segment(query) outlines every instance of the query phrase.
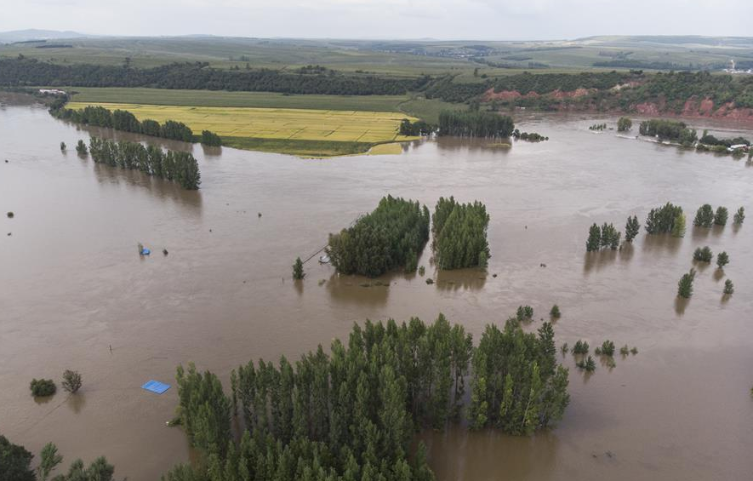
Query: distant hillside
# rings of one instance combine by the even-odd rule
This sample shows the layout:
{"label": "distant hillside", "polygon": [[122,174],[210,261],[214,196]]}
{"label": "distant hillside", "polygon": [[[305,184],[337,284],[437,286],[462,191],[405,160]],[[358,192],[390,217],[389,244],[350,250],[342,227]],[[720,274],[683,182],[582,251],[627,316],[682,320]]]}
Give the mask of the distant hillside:
{"label": "distant hillside", "polygon": [[90,37],[92,36],[72,31],[41,30],[37,29],[27,29],[25,30],[20,30],[4,32],[0,32],[0,43],[7,43],[24,42],[32,40],[69,39]]}

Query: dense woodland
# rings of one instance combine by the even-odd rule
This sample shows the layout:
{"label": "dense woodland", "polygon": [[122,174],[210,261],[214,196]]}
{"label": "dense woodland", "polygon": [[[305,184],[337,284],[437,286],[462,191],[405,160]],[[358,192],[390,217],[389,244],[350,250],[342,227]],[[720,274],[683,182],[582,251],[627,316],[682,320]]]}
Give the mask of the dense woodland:
{"label": "dense woodland", "polygon": [[[413,452],[410,441],[421,427],[441,429],[461,416],[466,379],[471,376],[471,401],[468,412],[471,429],[496,428],[510,434],[529,435],[560,420],[568,403],[568,371],[557,363],[552,325],[545,322],[536,334],[523,332],[517,319],[508,320],[503,330],[488,325],[477,348],[461,325],[452,325],[441,315],[432,325],[415,318],[399,325],[393,321],[354,325],[347,344],[335,339],[328,356],[321,347],[293,363],[282,357],[277,365],[262,360],[245,364],[231,374],[231,397],[226,396],[219,380],[212,372],[198,373],[193,365],[177,370],[180,421],[193,444],[203,456],[195,466],[179,465],[163,478],[168,481],[313,480],[339,481],[408,480],[427,481],[435,479],[426,461],[426,449],[421,443]],[[243,433],[239,442],[233,441],[232,417],[238,416]]]}
{"label": "dense woodland", "polygon": [[485,205],[477,201],[473,203],[462,204],[455,201],[454,197],[447,198],[439,197],[432,220],[432,230],[434,238],[435,261],[440,269],[454,269],[472,267],[486,267],[490,255],[487,237],[489,218]]}
{"label": "dense woodland", "polygon": [[410,79],[389,78],[370,75],[347,76],[331,72],[310,74],[292,73],[266,69],[229,70],[212,68],[206,63],[177,63],[151,68],[141,69],[122,66],[111,66],[86,64],[64,65],[48,63],[26,58],[0,59],[0,85],[9,86],[45,85],[52,87],[70,86],[77,87],[145,87],[175,89],[193,89],[243,91],[261,91],[300,94],[373,95],[390,95],[422,90],[431,79],[427,76]]}
{"label": "dense woodland", "polygon": [[387,196],[380,200],[378,207],[370,213],[359,218],[352,227],[343,230],[337,234],[330,234],[327,252],[334,267],[342,274],[357,274],[373,277],[379,276],[387,271],[403,267],[408,271],[415,271],[417,267],[417,260],[424,246],[428,240],[430,216],[427,208],[409,200]]}
{"label": "dense woodland", "polygon": [[[176,63],[152,68],[140,69],[127,66],[110,66],[83,64],[59,65],[22,57],[0,59],[0,86],[19,87],[38,85],[96,87],[140,87],[242,91],[262,91],[298,94],[373,95],[423,92],[426,97],[452,102],[467,102],[480,98],[488,91],[516,91],[526,97],[497,100],[503,106],[527,106],[544,110],[557,109],[563,105],[630,112],[641,102],[655,102],[665,111],[681,113],[687,100],[712,99],[717,106],[733,101],[736,107],[753,107],[753,76],[737,78],[730,75],[713,75],[709,72],[673,72],[647,74],[640,70],[603,72],[559,73],[525,73],[480,80],[476,82],[459,82],[450,74],[432,77],[425,75],[413,78],[399,78],[362,73],[351,75],[326,69],[305,69],[290,73],[271,69],[228,70],[212,68],[206,63]],[[558,92],[573,92],[583,88],[589,92],[576,98],[556,98],[549,95]]]}
{"label": "dense woodland", "polygon": [[130,170],[138,170],[148,175],[177,182],[184,188],[190,190],[197,190],[201,182],[198,164],[192,154],[186,152],[170,151],[165,152],[159,147],[151,145],[147,146],[135,142],[121,141],[112,141],[95,137],[91,137],[89,151],[93,160],[98,163]]}

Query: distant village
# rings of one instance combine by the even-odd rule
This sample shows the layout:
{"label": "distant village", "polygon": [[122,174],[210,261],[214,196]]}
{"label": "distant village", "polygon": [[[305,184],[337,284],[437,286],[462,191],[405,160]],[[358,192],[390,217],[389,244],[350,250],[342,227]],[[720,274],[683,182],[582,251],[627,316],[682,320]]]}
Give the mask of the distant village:
{"label": "distant village", "polygon": [[745,69],[740,69],[736,68],[736,64],[734,59],[730,60],[730,66],[722,70],[726,73],[735,74],[753,74],[753,68]]}

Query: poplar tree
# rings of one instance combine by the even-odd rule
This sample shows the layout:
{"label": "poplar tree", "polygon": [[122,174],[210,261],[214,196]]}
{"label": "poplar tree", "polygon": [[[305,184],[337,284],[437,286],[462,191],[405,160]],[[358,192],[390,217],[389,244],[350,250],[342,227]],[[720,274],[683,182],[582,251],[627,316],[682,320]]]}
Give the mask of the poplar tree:
{"label": "poplar tree", "polygon": [[693,293],[693,283],[696,273],[695,269],[690,268],[690,271],[682,276],[678,284],[678,296],[686,299],[691,297]]}
{"label": "poplar tree", "polygon": [[625,241],[631,243],[636,236],[637,236],[640,231],[640,224],[636,215],[632,217],[628,217],[625,228]]}
{"label": "poplar tree", "polygon": [[705,204],[699,208],[696,214],[694,221],[694,225],[698,227],[710,228],[714,222],[714,212],[712,206],[709,204]]}

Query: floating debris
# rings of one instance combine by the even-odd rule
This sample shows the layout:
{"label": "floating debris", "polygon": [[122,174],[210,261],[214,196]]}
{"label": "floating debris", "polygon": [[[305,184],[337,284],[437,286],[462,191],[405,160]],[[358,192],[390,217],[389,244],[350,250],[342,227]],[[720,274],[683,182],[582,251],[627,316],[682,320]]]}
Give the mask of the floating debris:
{"label": "floating debris", "polygon": [[7,212],[7,217],[10,218],[14,218],[14,214],[11,210],[11,212]]}
{"label": "floating debris", "polygon": [[162,394],[167,391],[170,387],[170,385],[155,380],[151,380],[142,385],[143,390],[144,389],[158,394]]}
{"label": "floating debris", "polygon": [[163,253],[164,256],[167,256],[169,254],[167,249],[163,249],[162,253]]}

